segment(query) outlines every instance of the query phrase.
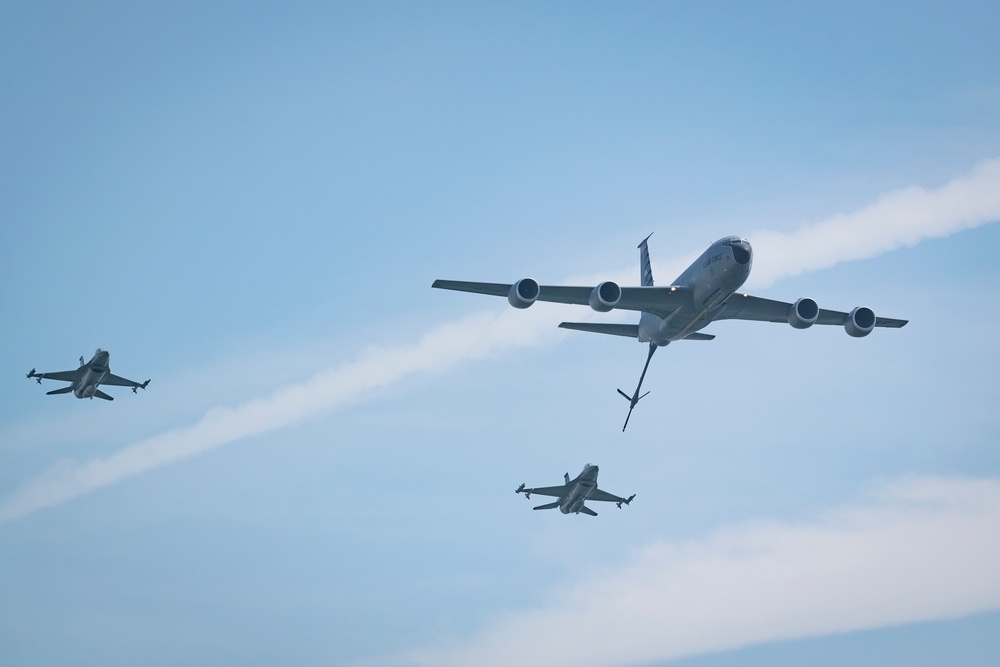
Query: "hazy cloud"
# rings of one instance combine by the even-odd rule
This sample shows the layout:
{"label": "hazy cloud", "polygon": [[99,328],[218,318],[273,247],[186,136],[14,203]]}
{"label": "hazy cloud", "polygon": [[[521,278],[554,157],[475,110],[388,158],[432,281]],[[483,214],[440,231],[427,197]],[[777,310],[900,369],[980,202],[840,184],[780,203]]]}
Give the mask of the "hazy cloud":
{"label": "hazy cloud", "polygon": [[922,478],[902,481],[879,490],[863,504],[840,508],[810,523],[759,522],[721,530],[705,540],[678,543],[658,543],[639,550],[624,568],[594,573],[566,589],[553,592],[551,602],[544,607],[509,612],[463,644],[449,648],[416,650],[387,660],[392,664],[425,665],[509,665],[529,661],[535,664],[572,664],[580,667],[641,664],[762,643],[961,616],[1000,607],[1000,480]]}

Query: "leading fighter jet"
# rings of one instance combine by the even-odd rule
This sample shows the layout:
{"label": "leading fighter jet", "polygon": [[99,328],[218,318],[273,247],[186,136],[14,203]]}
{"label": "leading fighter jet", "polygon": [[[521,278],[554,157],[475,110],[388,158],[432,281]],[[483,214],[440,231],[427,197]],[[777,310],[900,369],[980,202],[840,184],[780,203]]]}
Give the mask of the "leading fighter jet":
{"label": "leading fighter jet", "polygon": [[669,286],[654,286],[647,244],[648,236],[639,245],[641,287],[621,287],[613,281],[605,281],[593,287],[541,286],[532,278],[524,278],[512,284],[435,280],[431,287],[507,297],[511,306],[521,309],[528,308],[536,301],[588,305],[597,312],[608,312],[615,309],[639,311],[640,319],[638,325],[605,323],[563,322],[559,326],[563,328],[632,338],[649,345],[647,358],[635,392],[630,396],[620,389],[618,391],[630,404],[623,432],[638,401],[649,393],[639,394],[650,361],[656,349],[678,340],[711,340],[716,336],[699,331],[714,321],[728,319],[786,322],[794,328],[805,329],[815,324],[843,326],[848,335],[860,338],[868,335],[876,327],[901,328],[908,320],[876,317],[872,309],[864,306],[854,308],[850,313],[823,309],[811,298],[800,298],[793,303],[782,302],[737,292],[749,276],[753,255],[750,243],[742,237],[726,237],[714,243]]}
{"label": "leading fighter jet", "polygon": [[534,510],[552,509],[558,507],[563,514],[576,513],[583,513],[594,516],[598,514],[583,504],[587,500],[615,502],[620,510],[623,504],[628,505],[634,499],[635,494],[627,498],[618,497],[597,488],[598,466],[587,463],[581,473],[571,481],[567,472],[564,476],[565,484],[561,486],[533,488],[528,489],[523,482],[514,492],[519,493],[524,493],[526,498],[530,498],[531,494],[553,496],[559,499],[554,502],[534,507]]}
{"label": "leading fighter jet", "polygon": [[80,357],[80,366],[77,370],[48,373],[36,373],[34,368],[27,374],[27,378],[35,378],[40,385],[42,380],[46,379],[71,382],[69,386],[47,392],[47,395],[62,394],[73,392],[77,398],[92,398],[96,397],[111,401],[113,397],[99,390],[99,385],[114,385],[131,387],[134,394],[138,388],[145,389],[149,383],[149,379],[142,383],[138,383],[118,376],[111,373],[109,367],[110,354],[106,351],[98,348],[90,361],[85,363],[84,358]]}

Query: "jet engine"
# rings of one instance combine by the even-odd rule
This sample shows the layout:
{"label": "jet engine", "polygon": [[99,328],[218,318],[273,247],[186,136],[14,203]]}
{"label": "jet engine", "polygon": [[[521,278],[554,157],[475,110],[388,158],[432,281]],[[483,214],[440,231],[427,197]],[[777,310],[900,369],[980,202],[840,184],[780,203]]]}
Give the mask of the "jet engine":
{"label": "jet engine", "polygon": [[82,391],[78,390],[77,394],[78,398],[92,398],[96,392],[97,388],[95,385],[87,385]]}
{"label": "jet engine", "polygon": [[790,308],[787,317],[787,321],[793,328],[800,329],[805,329],[810,327],[817,322],[819,312],[819,308],[816,302],[810,298],[799,298]]}
{"label": "jet engine", "polygon": [[845,322],[844,327],[847,334],[853,337],[863,337],[868,335],[873,330],[876,321],[876,317],[872,309],[865,307],[857,307],[850,312]]}
{"label": "jet engine", "polygon": [[612,281],[605,281],[596,286],[593,290],[589,298],[590,307],[595,311],[600,312],[609,312],[616,306],[620,299],[622,294],[621,287],[616,283]]}
{"label": "jet engine", "polygon": [[508,301],[512,307],[522,309],[530,307],[539,296],[540,289],[537,281],[531,278],[523,278],[512,285],[508,293]]}

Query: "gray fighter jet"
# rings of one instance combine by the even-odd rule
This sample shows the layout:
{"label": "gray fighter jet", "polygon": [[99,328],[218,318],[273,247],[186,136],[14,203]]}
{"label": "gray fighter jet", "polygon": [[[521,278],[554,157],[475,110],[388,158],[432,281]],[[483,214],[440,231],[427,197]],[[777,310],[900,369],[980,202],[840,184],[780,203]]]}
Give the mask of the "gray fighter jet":
{"label": "gray fighter jet", "polygon": [[559,497],[558,501],[534,507],[534,510],[552,509],[558,507],[563,514],[582,513],[597,517],[596,512],[585,506],[585,500],[615,502],[620,510],[623,504],[628,505],[634,499],[635,493],[626,499],[600,490],[597,486],[598,466],[587,463],[581,473],[571,481],[567,472],[564,476],[565,484],[560,486],[533,488],[525,488],[524,482],[514,491],[518,493],[524,493],[526,498],[530,498],[531,494]]}
{"label": "gray fighter jet", "polygon": [[35,378],[40,385],[43,379],[71,382],[69,386],[47,392],[47,395],[72,393],[78,398],[92,398],[96,397],[111,401],[113,397],[99,390],[99,385],[131,386],[133,393],[137,393],[138,388],[145,389],[149,383],[149,379],[142,383],[138,383],[110,373],[109,362],[110,354],[106,351],[98,348],[90,361],[85,363],[84,358],[80,357],[80,367],[76,370],[47,373],[36,373],[34,368],[27,374],[27,378]]}
{"label": "gray fighter jet", "polygon": [[669,286],[654,286],[646,238],[639,245],[641,286],[621,287],[613,281],[605,281],[593,287],[557,286],[540,286],[533,278],[524,278],[512,284],[436,280],[431,287],[506,297],[511,306],[521,309],[530,307],[535,301],[588,305],[597,312],[607,312],[616,309],[640,312],[639,324],[562,322],[559,326],[563,328],[628,337],[649,344],[647,358],[635,392],[630,396],[619,388],[618,392],[631,404],[623,431],[637,402],[645,396],[640,391],[648,365],[656,349],[680,340],[708,341],[716,337],[699,331],[716,320],[735,319],[786,323],[797,329],[804,329],[816,324],[842,326],[851,337],[865,337],[876,327],[900,328],[906,324],[906,320],[877,317],[870,307],[857,307],[848,312],[821,309],[812,298],[801,298],[792,303],[777,301],[736,292],[749,277],[752,264],[752,248],[746,239],[734,236],[721,239],[713,244]]}

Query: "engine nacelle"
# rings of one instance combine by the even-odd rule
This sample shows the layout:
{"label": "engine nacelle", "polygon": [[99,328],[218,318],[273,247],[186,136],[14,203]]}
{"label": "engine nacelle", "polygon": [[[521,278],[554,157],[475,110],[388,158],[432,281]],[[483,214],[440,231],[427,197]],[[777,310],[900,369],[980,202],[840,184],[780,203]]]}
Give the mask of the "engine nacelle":
{"label": "engine nacelle", "polygon": [[95,395],[97,388],[95,385],[88,385],[81,390],[78,390],[77,394],[78,398],[91,398]]}
{"label": "engine nacelle", "polygon": [[805,329],[810,327],[815,324],[818,318],[819,310],[818,304],[811,298],[800,298],[791,305],[787,317],[787,321],[793,328],[800,329]]}
{"label": "engine nacelle", "polygon": [[853,337],[863,337],[868,335],[875,328],[876,317],[872,309],[865,307],[857,307],[850,312],[844,326],[846,333]]}
{"label": "engine nacelle", "polygon": [[605,281],[596,286],[593,290],[589,298],[590,307],[597,312],[609,312],[616,306],[620,299],[622,294],[621,287],[616,283],[612,281]]}
{"label": "engine nacelle", "polygon": [[530,307],[539,296],[540,289],[537,281],[531,278],[523,278],[512,285],[508,293],[508,301],[512,307],[522,309]]}

